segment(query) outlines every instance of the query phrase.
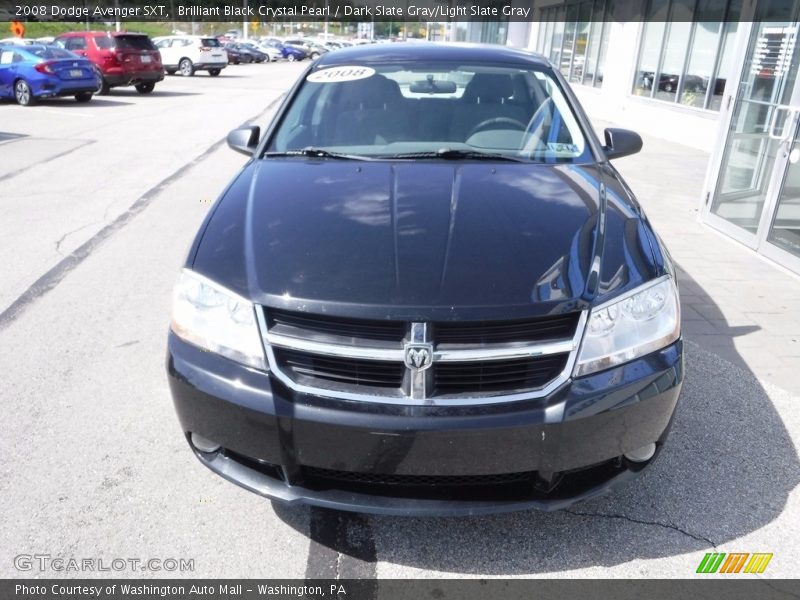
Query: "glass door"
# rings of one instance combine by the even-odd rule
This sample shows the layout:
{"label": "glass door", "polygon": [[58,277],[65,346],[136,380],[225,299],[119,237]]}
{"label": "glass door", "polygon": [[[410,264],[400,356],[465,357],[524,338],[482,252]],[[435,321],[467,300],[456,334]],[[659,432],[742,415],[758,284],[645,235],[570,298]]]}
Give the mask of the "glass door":
{"label": "glass door", "polygon": [[785,158],[782,162],[782,175],[775,200],[768,209],[769,217],[761,249],[764,254],[800,273],[800,107],[794,110],[794,124],[792,134],[787,141],[787,150]]}
{"label": "glass door", "polygon": [[[786,164],[800,111],[800,84],[797,77],[800,55],[798,3],[781,0],[762,0],[757,7],[743,53],[743,67],[736,90],[734,107],[731,112],[716,179],[709,194],[704,217],[708,223],[755,249],[764,242],[771,215],[786,171]],[[787,200],[786,207],[795,202]]]}

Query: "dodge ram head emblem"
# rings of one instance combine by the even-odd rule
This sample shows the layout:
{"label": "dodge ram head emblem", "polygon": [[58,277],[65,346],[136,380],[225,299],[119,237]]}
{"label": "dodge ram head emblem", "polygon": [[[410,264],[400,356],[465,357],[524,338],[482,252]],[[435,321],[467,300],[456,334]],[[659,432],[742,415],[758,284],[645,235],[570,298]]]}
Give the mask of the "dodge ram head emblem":
{"label": "dodge ram head emblem", "polygon": [[406,343],[405,348],[404,361],[407,368],[418,371],[424,370],[428,368],[432,365],[433,357],[433,348],[432,344],[416,343]]}

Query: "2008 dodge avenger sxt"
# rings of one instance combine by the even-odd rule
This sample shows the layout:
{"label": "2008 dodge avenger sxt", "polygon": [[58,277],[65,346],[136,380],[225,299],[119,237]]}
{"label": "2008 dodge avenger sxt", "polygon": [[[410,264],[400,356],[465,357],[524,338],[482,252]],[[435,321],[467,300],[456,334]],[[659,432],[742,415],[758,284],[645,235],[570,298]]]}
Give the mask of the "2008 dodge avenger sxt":
{"label": "2008 dodge avenger sxt", "polygon": [[303,73],[263,135],[256,126],[232,131],[228,138],[231,147],[252,156],[211,209],[195,240],[176,286],[167,361],[171,390],[181,425],[198,459],[211,470],[246,489],[284,502],[366,512],[415,515],[472,514],[533,508],[556,509],[603,492],[649,466],[665,442],[683,381],[683,355],[675,271],[667,252],[631,192],[608,160],[639,151],[642,138],[626,129],[607,129],[601,145],[566,81],[544,58],[511,48],[433,44],[397,44],[352,48],[326,54]]}

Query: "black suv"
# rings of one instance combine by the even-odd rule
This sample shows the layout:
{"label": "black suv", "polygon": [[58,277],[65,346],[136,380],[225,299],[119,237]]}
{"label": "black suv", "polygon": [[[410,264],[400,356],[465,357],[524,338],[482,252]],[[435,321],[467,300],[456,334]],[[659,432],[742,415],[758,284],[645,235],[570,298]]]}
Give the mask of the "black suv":
{"label": "black suv", "polygon": [[607,129],[601,145],[567,83],[544,58],[506,47],[405,45],[350,48],[323,56],[303,73],[263,136],[256,126],[232,131],[228,144],[252,157],[212,207],[196,238],[176,286],[167,365],[174,402],[186,437],[200,462],[227,479],[272,499],[339,509],[392,514],[470,514],[531,508],[556,509],[607,490],[652,464],[667,436],[683,380],[683,352],[675,271],[668,254],[632,194],[608,160],[639,151],[642,138],[626,129]]}

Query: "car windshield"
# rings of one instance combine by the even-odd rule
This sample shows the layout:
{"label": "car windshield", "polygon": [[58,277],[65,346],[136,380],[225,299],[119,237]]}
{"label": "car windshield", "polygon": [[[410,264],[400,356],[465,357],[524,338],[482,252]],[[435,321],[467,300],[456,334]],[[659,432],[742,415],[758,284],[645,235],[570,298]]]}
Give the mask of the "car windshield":
{"label": "car windshield", "polygon": [[141,35],[123,35],[114,37],[117,49],[136,50],[155,50],[155,47],[152,43],[149,37]]}
{"label": "car windshield", "polygon": [[30,53],[42,58],[49,59],[73,59],[78,57],[74,54],[55,46],[34,46],[27,49]]}
{"label": "car windshield", "polygon": [[339,66],[318,69],[308,74],[272,138],[267,151],[274,154],[298,152],[311,148],[317,151],[375,158],[479,158],[483,155],[501,159],[541,162],[583,162],[591,160],[590,150],[569,102],[556,79],[548,71],[524,66],[516,67],[479,64],[473,65],[411,62],[393,63]]}

